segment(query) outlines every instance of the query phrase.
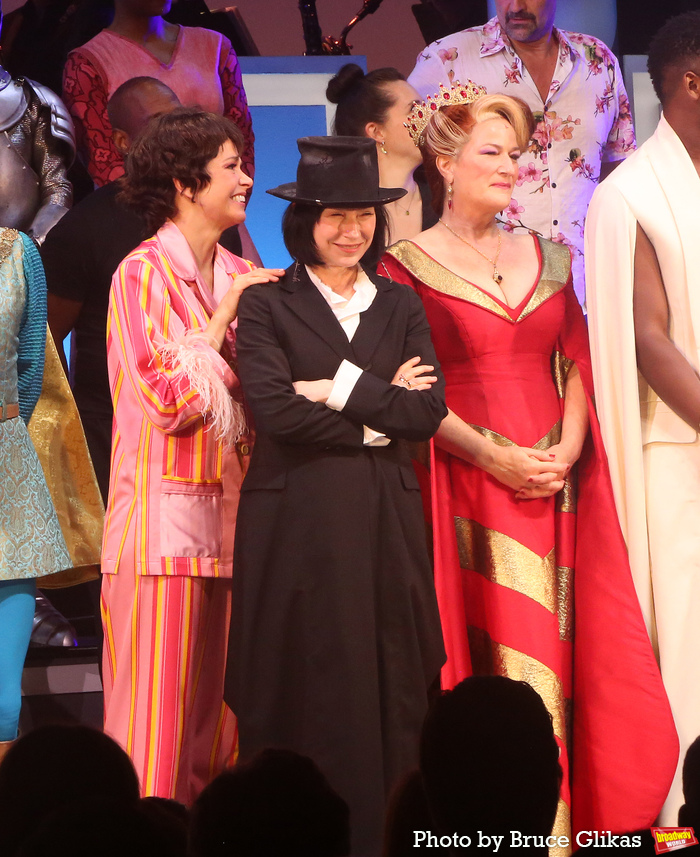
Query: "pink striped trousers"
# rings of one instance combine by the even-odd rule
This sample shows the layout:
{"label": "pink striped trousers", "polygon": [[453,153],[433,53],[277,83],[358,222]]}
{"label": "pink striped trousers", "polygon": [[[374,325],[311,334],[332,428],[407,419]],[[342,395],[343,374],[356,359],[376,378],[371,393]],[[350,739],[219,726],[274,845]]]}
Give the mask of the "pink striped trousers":
{"label": "pink striped trousers", "polygon": [[217,774],[235,761],[237,737],[235,717],[222,700],[231,602],[231,580],[201,577],[138,575],[124,569],[120,573],[103,575],[102,610],[105,635],[103,665],[105,732],[117,741],[131,757],[140,780],[143,795],[172,798],[190,806],[200,792]]}

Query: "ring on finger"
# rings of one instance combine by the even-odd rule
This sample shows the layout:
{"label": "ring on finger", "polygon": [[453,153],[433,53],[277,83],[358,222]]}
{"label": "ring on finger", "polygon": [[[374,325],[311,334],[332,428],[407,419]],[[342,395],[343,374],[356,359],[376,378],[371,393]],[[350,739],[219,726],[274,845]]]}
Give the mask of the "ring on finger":
{"label": "ring on finger", "polygon": [[406,384],[407,388],[411,388],[412,386],[411,382],[402,374],[399,376],[399,380]]}

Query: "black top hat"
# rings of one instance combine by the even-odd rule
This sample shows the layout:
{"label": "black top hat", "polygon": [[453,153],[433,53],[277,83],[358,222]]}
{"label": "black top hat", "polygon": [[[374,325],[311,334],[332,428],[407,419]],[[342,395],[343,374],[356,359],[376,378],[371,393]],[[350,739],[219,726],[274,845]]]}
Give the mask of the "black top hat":
{"label": "black top hat", "polygon": [[378,163],[375,140],[365,137],[329,136],[301,137],[297,142],[301,156],[297,170],[297,181],[284,184],[266,191],[271,195],[294,202],[320,205],[326,207],[342,206],[363,207],[384,204],[401,198],[408,192],[403,188],[379,188]]}

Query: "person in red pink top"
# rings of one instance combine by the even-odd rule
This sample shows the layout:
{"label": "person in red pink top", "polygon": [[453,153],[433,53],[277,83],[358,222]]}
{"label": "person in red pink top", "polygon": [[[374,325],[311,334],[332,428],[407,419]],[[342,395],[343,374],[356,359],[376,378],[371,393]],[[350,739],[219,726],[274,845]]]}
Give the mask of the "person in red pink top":
{"label": "person in red pink top", "polygon": [[113,444],[102,556],[103,585],[105,730],[127,750],[141,779],[142,793],[191,803],[201,789],[234,759],[237,724],[223,702],[224,665],[229,622],[234,532],[240,488],[249,454],[242,398],[235,371],[235,321],[240,294],[251,284],[275,281],[285,272],[256,268],[217,244],[221,231],[245,220],[245,196],[252,183],[241,167],[243,136],[229,119],[189,107],[154,117],[130,151],[123,185],[125,202],[140,211],[155,234],[126,257],[113,278],[107,325],[108,370],[114,409]]}
{"label": "person in red pink top", "polygon": [[451,34],[429,45],[420,54],[408,81],[424,98],[437,94],[440,83],[448,89],[458,81],[464,85],[469,79],[485,87],[489,94],[501,93],[520,98],[532,109],[536,127],[519,161],[519,169],[511,202],[499,216],[507,231],[530,232],[568,246],[572,252],[574,285],[578,301],[584,303],[584,227],[588,204],[599,181],[636,148],[630,109],[618,61],[606,45],[592,36],[555,29],[556,0],[495,0],[497,16],[482,26]]}
{"label": "person in red pink top", "polygon": [[165,21],[163,16],[169,12],[173,0],[115,0],[115,14],[111,25],[85,44],[70,53],[64,71],[63,94],[76,126],[79,153],[96,185],[101,186],[120,177],[124,171],[123,158],[112,142],[112,130],[107,113],[107,102],[121,84],[134,77],[145,76],[155,78],[170,87],[184,106],[196,106],[231,118],[241,129],[245,142],[242,168],[251,178],[254,173],[254,135],[237,57],[228,40],[219,33],[202,28],[180,27]]}

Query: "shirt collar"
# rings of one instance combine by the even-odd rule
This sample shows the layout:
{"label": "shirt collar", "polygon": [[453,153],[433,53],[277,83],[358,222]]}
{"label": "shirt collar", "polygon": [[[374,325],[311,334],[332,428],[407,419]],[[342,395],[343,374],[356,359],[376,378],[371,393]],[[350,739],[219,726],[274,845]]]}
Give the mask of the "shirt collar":
{"label": "shirt collar", "polygon": [[[353,284],[354,294],[346,303],[342,297],[338,295],[317,276],[307,265],[306,270],[312,282],[321,293],[334,311],[352,314],[362,312],[368,308],[373,302],[377,289],[364,270],[360,268],[355,283]],[[337,304],[346,304],[339,311]]]}
{"label": "shirt collar", "polygon": [[[157,231],[156,238],[173,271],[177,277],[187,281],[197,280],[198,276],[197,264],[192,250],[182,232],[172,220],[167,220],[165,224]],[[217,245],[214,261],[215,273],[217,268],[227,275],[238,272],[235,262],[228,254],[219,253],[219,245]]]}
{"label": "shirt collar", "polygon": [[[492,56],[503,50],[515,53],[509,38],[502,29],[497,17],[493,17],[483,26],[482,31],[480,53],[480,57]],[[576,50],[565,32],[554,27],[553,32],[560,45],[566,48],[573,58],[576,54]]]}

